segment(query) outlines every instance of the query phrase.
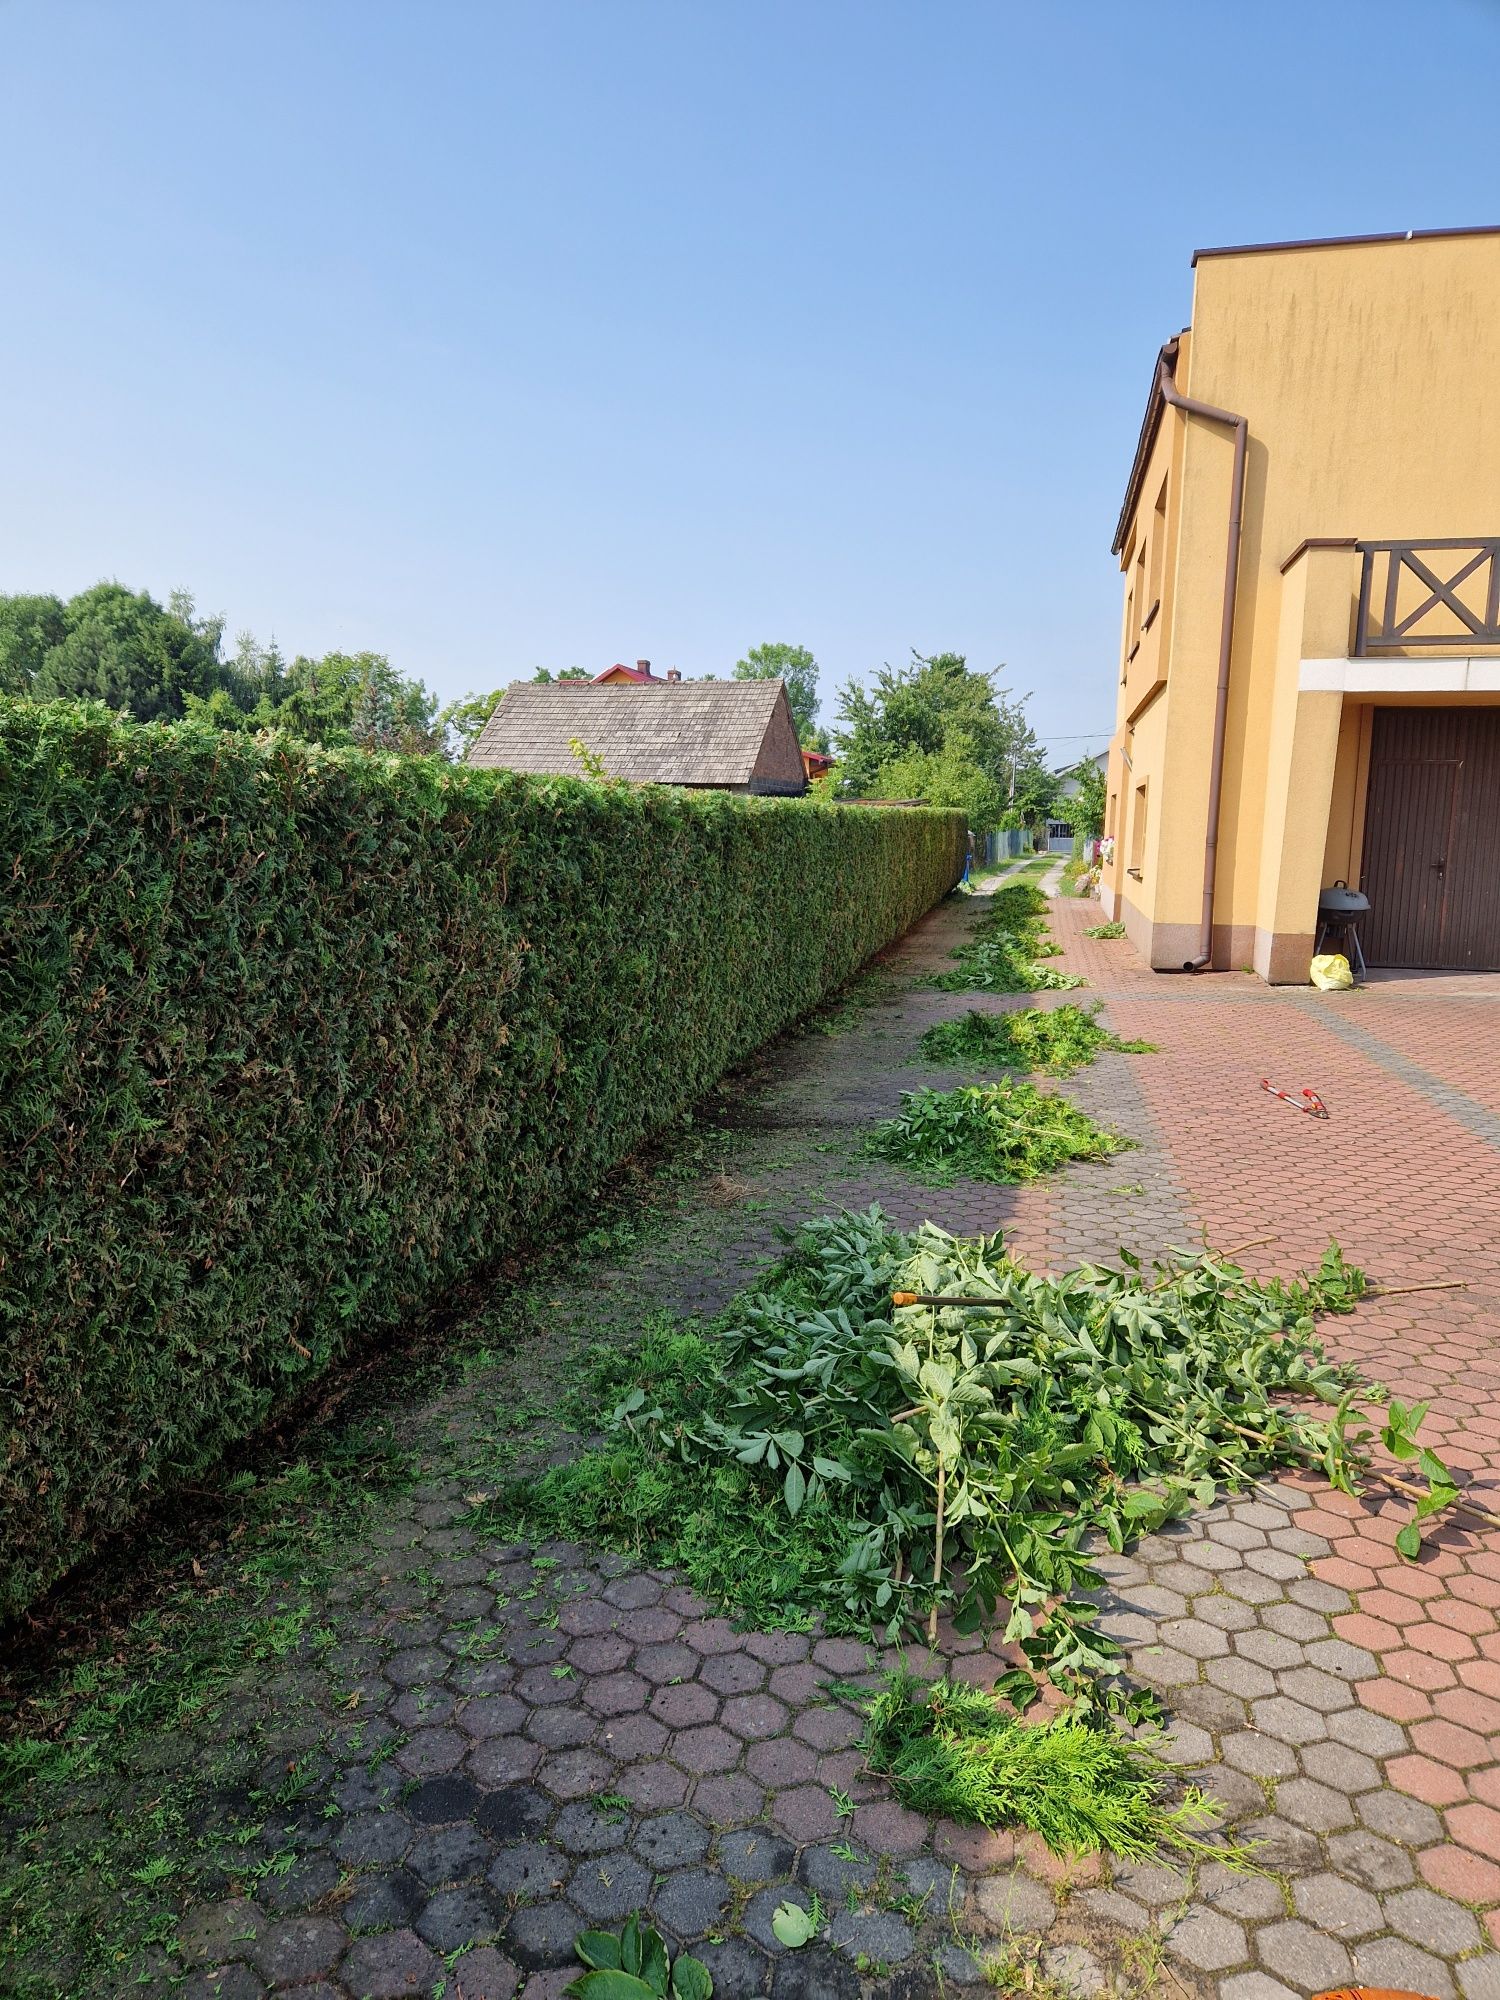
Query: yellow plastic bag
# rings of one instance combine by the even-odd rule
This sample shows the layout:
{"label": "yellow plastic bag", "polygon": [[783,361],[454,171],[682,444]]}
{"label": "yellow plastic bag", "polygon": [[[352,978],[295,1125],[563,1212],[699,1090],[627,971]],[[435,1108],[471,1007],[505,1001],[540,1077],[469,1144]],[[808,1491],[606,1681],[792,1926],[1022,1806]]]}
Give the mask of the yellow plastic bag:
{"label": "yellow plastic bag", "polygon": [[1313,984],[1320,990],[1331,991],[1349,989],[1355,984],[1348,959],[1340,953],[1329,953],[1316,956],[1311,960],[1310,975]]}

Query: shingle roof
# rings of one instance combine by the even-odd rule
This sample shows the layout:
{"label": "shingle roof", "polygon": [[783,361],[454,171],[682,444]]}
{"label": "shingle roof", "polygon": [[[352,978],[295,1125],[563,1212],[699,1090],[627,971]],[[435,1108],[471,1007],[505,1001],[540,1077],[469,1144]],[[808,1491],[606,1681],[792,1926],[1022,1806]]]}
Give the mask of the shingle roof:
{"label": "shingle roof", "polygon": [[601,761],[608,776],[636,782],[675,785],[740,786],[748,784],[784,688],[779,679],[736,682],[691,682],[650,684],[512,684],[468,753],[468,763],[529,773],[580,776],[583,770],[569,745],[575,738]]}

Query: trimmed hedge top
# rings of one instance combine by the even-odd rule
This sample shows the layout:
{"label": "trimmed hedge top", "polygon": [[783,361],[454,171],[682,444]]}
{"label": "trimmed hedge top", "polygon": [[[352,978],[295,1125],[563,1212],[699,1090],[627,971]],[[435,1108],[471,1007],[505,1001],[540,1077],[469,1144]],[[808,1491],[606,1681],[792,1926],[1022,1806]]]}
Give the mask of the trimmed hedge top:
{"label": "trimmed hedge top", "polygon": [[84,706],[0,701],[0,923],[0,1144],[5,1162],[0,1234],[0,1616],[16,1611],[154,1492],[199,1472],[348,1350],[517,1246],[754,1048],[820,1001],[954,885],[966,846],[961,817],[546,780],[227,736],[190,726],[136,728]]}

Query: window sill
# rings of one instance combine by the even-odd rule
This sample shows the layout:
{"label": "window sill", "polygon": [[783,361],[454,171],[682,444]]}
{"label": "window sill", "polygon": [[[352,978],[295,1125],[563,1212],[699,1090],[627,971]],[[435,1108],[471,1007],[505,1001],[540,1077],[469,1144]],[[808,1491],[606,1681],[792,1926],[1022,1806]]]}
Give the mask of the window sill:
{"label": "window sill", "polygon": [[1127,868],[1125,872],[1132,879],[1139,881],[1143,881],[1143,871],[1137,868]]}
{"label": "window sill", "polygon": [[1150,630],[1161,609],[1161,601],[1159,597],[1152,605],[1142,621],[1141,631],[1143,635]]}

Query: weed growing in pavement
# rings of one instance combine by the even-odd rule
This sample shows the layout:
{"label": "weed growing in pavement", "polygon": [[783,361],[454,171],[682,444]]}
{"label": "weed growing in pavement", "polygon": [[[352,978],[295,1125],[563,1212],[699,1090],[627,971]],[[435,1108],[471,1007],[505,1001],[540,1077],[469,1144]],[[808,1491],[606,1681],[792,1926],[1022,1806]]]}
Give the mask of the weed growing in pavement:
{"label": "weed growing in pavement", "polygon": [[864,1749],[870,1768],[887,1776],[900,1802],[930,1817],[992,1827],[1019,1823],[1038,1833],[1054,1853],[1145,1858],[1164,1848],[1191,1854],[1211,1853],[1219,1860],[1235,1859],[1237,1851],[1205,1842],[1201,1835],[1216,1815],[1204,1792],[1191,1786],[1174,1804],[1164,1798],[1177,1776],[1147,1743],[1094,1727],[1072,1715],[1033,1725],[1006,1714],[993,1696],[962,1682],[942,1681],[930,1687],[904,1671],[896,1671],[870,1702]]}
{"label": "weed growing in pavement", "polygon": [[1083,935],[1095,939],[1119,939],[1126,935],[1124,922],[1116,920],[1084,928]]}
{"label": "weed growing in pavement", "polygon": [[[1314,1332],[1316,1315],[1351,1310],[1364,1281],[1333,1246],[1315,1276],[1262,1282],[1215,1254],[1176,1254],[1147,1272],[1125,1252],[1119,1268],[1086,1266],[1054,1278],[1030,1274],[1004,1255],[999,1238],[958,1239],[930,1224],[903,1234],[875,1209],[810,1222],[765,1284],[741,1295],[707,1334],[655,1322],[635,1357],[601,1354],[592,1379],[606,1438],[572,1462],[501,1490],[485,1505],[497,1530],[589,1536],[684,1570],[693,1586],[761,1624],[825,1619],[829,1629],[895,1639],[949,1614],[964,1632],[998,1625],[1085,1715],[1136,1704],[1112,1683],[1120,1648],[1097,1630],[1095,1548],[1123,1548],[1200,1501],[1284,1467],[1314,1463],[1348,1490],[1366,1469],[1379,1390],[1328,1356]],[[1385,1439],[1409,1439],[1416,1415],[1390,1404]],[[1004,1683],[1005,1697],[1022,1705],[1036,1690],[1024,1671]],[[905,1292],[955,1297],[954,1305],[893,1304]]]}
{"label": "weed growing in pavement", "polygon": [[983,1013],[972,1010],[955,1020],[938,1023],[927,1029],[920,1040],[921,1053],[929,1060],[954,1066],[993,1065],[1059,1076],[1068,1076],[1106,1052],[1155,1053],[1157,1046],[1144,1041],[1121,1039],[1097,1024],[1102,1002],[1087,1006],[1065,1002],[1052,1009],[1030,1008],[1003,1013]]}
{"label": "weed growing in pavement", "polygon": [[960,1179],[1009,1184],[1033,1179],[1073,1161],[1107,1158],[1134,1145],[1135,1141],[1107,1130],[1067,1099],[1023,1081],[1008,1079],[996,1083],[965,1086],[946,1092],[924,1090],[902,1093],[898,1116],[877,1125],[864,1143],[867,1154],[901,1165],[928,1186],[945,1187]]}

